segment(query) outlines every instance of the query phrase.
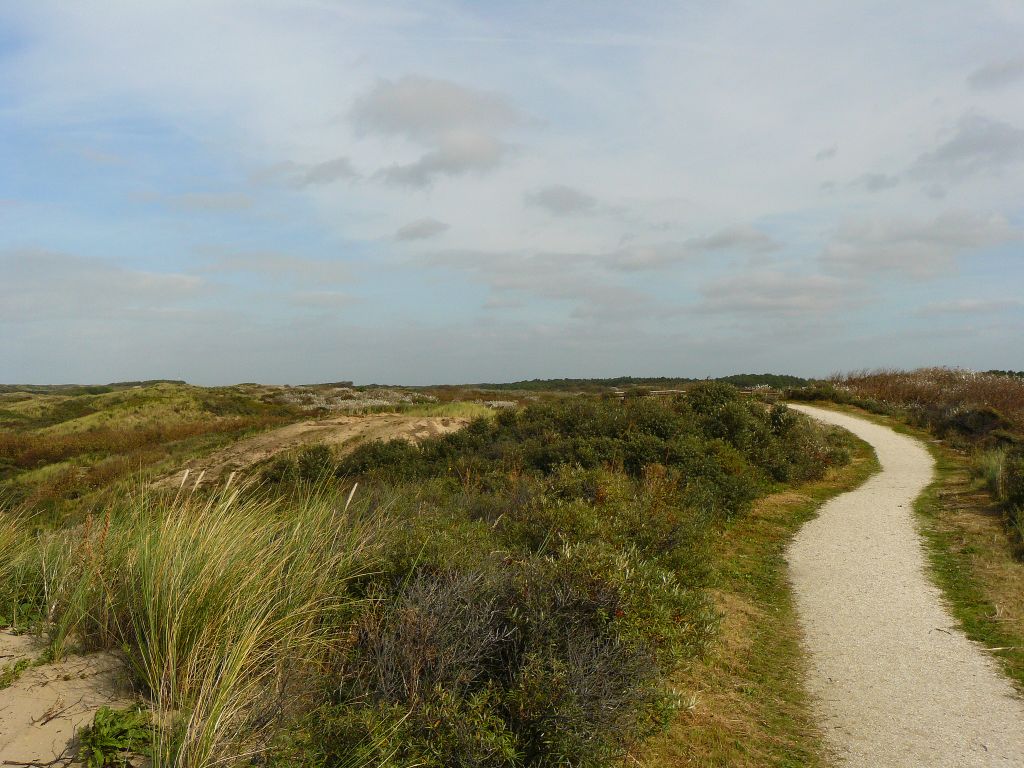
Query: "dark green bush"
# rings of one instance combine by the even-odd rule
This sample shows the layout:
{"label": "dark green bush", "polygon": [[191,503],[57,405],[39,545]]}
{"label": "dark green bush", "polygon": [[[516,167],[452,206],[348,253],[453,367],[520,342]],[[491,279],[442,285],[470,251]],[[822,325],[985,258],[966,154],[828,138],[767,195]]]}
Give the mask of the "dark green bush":
{"label": "dark green bush", "polygon": [[297,482],[298,478],[298,465],[296,459],[292,456],[281,455],[271,459],[264,467],[261,474],[261,478],[265,483],[276,484],[288,484]]}
{"label": "dark green bush", "polygon": [[297,461],[298,479],[311,482],[315,482],[331,475],[335,469],[335,459],[329,445],[318,444],[304,449],[299,455]]}
{"label": "dark green bush", "polygon": [[1002,490],[1003,498],[1010,512],[1012,522],[1017,526],[1019,533],[1024,534],[1024,482],[1024,450],[1017,448],[1008,451],[1003,464]]}

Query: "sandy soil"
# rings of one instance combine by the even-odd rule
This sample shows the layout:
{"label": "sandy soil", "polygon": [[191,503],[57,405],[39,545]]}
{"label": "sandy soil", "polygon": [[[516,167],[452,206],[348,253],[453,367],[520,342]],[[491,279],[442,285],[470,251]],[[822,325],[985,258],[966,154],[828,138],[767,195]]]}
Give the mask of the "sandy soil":
{"label": "sandy soil", "polygon": [[168,487],[180,484],[184,470],[189,470],[188,483],[194,483],[201,475],[203,485],[224,480],[234,471],[241,480],[248,468],[281,452],[315,444],[325,444],[350,448],[367,441],[400,438],[417,441],[430,437],[455,431],[466,425],[469,421],[463,418],[410,416],[398,414],[374,414],[362,416],[340,416],[297,423],[262,433],[236,442],[207,456],[189,462],[155,483],[156,487]]}
{"label": "sandy soil", "polygon": [[933,478],[933,461],[920,442],[861,419],[799,404],[791,408],[847,429],[874,446],[883,470],[856,490],[833,499],[797,535],[787,556],[812,669],[808,680],[828,742],[842,765],[869,768],[916,767],[1024,766],[1024,704],[983,648],[966,639],[945,607],[940,591],[928,580],[923,546],[914,524],[913,501]]}
{"label": "sandy soil", "polygon": [[[29,667],[7,688],[0,691],[0,765],[47,764],[61,757],[73,757],[77,750],[75,738],[79,729],[91,723],[94,714],[101,706],[124,707],[132,702],[131,693],[123,676],[123,664],[111,654],[100,653],[86,656],[72,656],[58,663]],[[36,659],[42,645],[33,638],[0,631],[0,664],[7,665],[22,659]],[[54,765],[67,764],[70,760],[61,760]]]}

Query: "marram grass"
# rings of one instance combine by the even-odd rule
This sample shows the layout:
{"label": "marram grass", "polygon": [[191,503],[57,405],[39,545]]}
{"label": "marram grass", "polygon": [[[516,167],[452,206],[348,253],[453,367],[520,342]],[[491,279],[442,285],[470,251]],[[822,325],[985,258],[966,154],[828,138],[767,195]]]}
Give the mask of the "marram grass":
{"label": "marram grass", "polygon": [[159,727],[154,744],[154,765],[184,767],[224,764],[264,749],[296,700],[293,695],[308,671],[314,668],[354,601],[346,583],[369,567],[375,526],[346,506],[344,497],[315,489],[286,501],[227,491],[211,498],[184,493],[171,500],[138,494],[104,516],[76,528],[28,537],[6,518],[0,529],[0,575],[19,573],[20,595],[4,596],[9,604],[36,597],[54,657],[62,655],[71,644],[122,651],[135,679],[151,703]]}

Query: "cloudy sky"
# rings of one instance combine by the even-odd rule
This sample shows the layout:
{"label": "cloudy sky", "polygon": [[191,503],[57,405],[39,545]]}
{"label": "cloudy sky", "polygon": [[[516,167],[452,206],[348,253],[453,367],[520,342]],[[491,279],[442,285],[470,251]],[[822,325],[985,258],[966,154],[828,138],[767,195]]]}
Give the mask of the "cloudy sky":
{"label": "cloudy sky", "polygon": [[1024,3],[1019,0],[864,2],[559,1],[485,2],[318,0],[33,2],[0,4],[0,382],[89,382],[156,377],[185,378],[196,383],[354,381],[425,383],[630,374],[702,376],[765,370],[814,375],[865,367],[944,364],[1024,369]]}

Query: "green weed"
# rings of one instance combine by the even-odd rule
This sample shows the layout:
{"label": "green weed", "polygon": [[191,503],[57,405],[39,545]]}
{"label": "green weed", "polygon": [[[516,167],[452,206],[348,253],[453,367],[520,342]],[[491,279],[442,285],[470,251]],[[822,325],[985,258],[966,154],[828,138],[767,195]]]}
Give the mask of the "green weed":
{"label": "green weed", "polygon": [[87,768],[122,768],[130,764],[130,757],[147,754],[153,742],[153,727],[148,713],[138,707],[115,710],[108,707],[101,707],[94,716],[93,723],[82,730],[80,734],[79,759],[83,761]]}

